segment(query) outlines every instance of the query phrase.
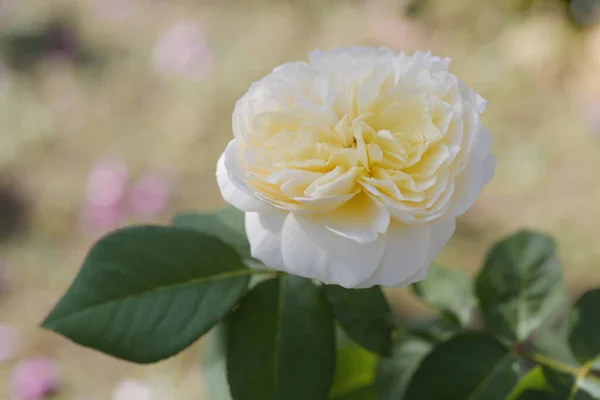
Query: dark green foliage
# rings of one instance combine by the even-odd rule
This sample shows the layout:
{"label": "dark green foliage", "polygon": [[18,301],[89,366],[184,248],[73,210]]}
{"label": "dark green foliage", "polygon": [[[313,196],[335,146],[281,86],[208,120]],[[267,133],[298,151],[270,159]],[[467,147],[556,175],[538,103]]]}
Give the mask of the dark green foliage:
{"label": "dark green foliage", "polygon": [[391,355],[392,335],[396,325],[394,317],[388,304],[380,288],[374,287],[367,289],[348,289],[335,285],[324,285],[322,288],[330,302],[337,321],[351,339],[365,348],[375,353],[385,356]]}
{"label": "dark green foliage", "polygon": [[421,299],[425,303],[439,310],[444,317],[451,321],[463,326],[469,325],[471,321],[472,311],[475,306],[476,302],[473,290],[473,281],[463,272],[458,270],[445,268],[438,266],[432,266],[429,271],[426,280],[416,283],[413,287],[414,291]]}
{"label": "dark green foliage", "polygon": [[319,290],[310,280],[289,275],[265,281],[256,286],[242,302],[232,316],[228,341],[227,358],[228,378],[233,398],[237,400],[247,400],[264,399],[282,400],[327,399],[334,379],[335,363],[335,332],[332,314],[325,298]]}
{"label": "dark green foliage", "polygon": [[434,399],[461,400],[469,399],[476,400],[504,400],[519,379],[519,356],[512,353],[496,339],[492,335],[481,333],[467,333],[458,335],[439,345],[430,353],[426,356],[414,374],[405,394],[405,399]]}
{"label": "dark green foliage", "polygon": [[173,355],[189,346],[227,314],[246,291],[251,272],[233,250],[220,240],[188,229],[151,226],[142,226],[120,230],[101,239],[90,252],[80,272],[65,295],[44,322],[43,326],[65,336],[78,343],[126,360],[141,363],[155,362]]}
{"label": "dark green foliage", "polygon": [[379,395],[381,400],[401,400],[405,398],[406,389],[414,373],[423,359],[434,347],[432,343],[422,339],[411,337],[401,338],[394,346],[392,358],[381,358],[377,367],[377,374],[375,382],[375,386]]}
{"label": "dark green foliage", "polygon": [[250,246],[245,233],[244,220],[244,213],[232,207],[226,207],[215,213],[196,213],[186,212],[178,214],[173,220],[173,225],[196,230],[202,233],[212,235],[219,238],[230,245],[243,257],[250,257]]}
{"label": "dark green foliage", "polygon": [[156,362],[180,352],[217,324],[204,359],[211,400],[279,400],[522,400],[526,399],[579,400],[600,399],[600,288],[587,291],[566,314],[565,288],[554,242],[546,235],[525,230],[495,243],[475,281],[457,270],[433,267],[427,280],[414,285],[415,293],[440,315],[404,323],[400,328],[380,288],[353,290],[331,285],[322,285],[301,277],[267,271],[262,264],[252,260],[244,229],[243,214],[229,208],[213,214],[180,214],[174,221],[175,227],[143,226],[119,230],[101,239],[91,250],[73,284],[42,325],[78,343],[113,356],[138,363]]}
{"label": "dark green foliage", "polygon": [[494,245],[489,253],[484,267],[476,280],[476,291],[484,321],[491,332],[510,340],[524,340],[548,318],[561,305],[564,298],[564,290],[560,264],[557,258],[553,241],[548,236],[528,231],[522,231]]}

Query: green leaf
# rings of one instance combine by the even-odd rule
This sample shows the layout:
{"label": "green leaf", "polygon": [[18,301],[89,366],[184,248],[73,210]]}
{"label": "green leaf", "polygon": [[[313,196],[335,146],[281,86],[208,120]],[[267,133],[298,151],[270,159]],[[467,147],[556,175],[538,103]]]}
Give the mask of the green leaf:
{"label": "green leaf", "polygon": [[335,335],[334,322],[329,305],[321,292],[310,280],[290,275],[283,276],[260,283],[247,295],[233,314],[230,327],[227,358],[228,378],[234,400],[313,400],[327,399],[334,379],[335,363]]}
{"label": "green leaf", "polygon": [[503,240],[492,247],[484,267],[476,281],[476,292],[479,299],[483,318],[490,331],[506,339],[520,341],[525,339],[564,303],[564,288],[562,282],[561,269],[552,239],[544,235],[527,231],[522,231]]}
{"label": "green leaf", "polygon": [[471,278],[463,272],[455,269],[450,269],[438,266],[432,266],[429,271],[426,279],[412,285],[413,290],[421,299],[425,303],[439,310],[441,314],[459,325],[464,326],[470,325],[472,311],[476,304],[473,287],[473,282]]}
{"label": "green leaf", "polygon": [[464,330],[455,324],[438,317],[432,318],[420,318],[405,322],[405,330],[413,336],[420,338],[433,344],[437,344],[445,341]]}
{"label": "green leaf", "polygon": [[584,364],[600,356],[600,289],[594,289],[583,294],[577,301],[571,310],[568,317],[569,329],[569,340],[570,346],[574,355],[580,363]]}
{"label": "green leaf", "polygon": [[551,388],[552,393],[558,398],[563,399],[569,399],[571,394],[572,389],[576,391],[575,383],[576,379],[572,373],[548,367],[544,365],[542,368],[546,381]]}
{"label": "green leaf", "polygon": [[[587,375],[582,379],[577,380],[577,390],[574,395],[573,399],[577,400],[592,399],[600,399],[600,378],[598,375],[599,371],[597,369],[593,368],[588,375]],[[596,375],[592,375],[593,372]]]}
{"label": "green leaf", "polygon": [[175,226],[192,229],[205,234],[217,237],[234,248],[241,256],[247,258],[251,257],[250,246],[245,232],[244,213],[230,206],[226,207],[213,213],[200,213],[186,212],[178,214],[171,223]]}
{"label": "green leaf", "polygon": [[372,384],[369,386],[363,387],[351,392],[343,394],[339,397],[332,398],[331,400],[378,400],[376,392]]}
{"label": "green leaf", "polygon": [[519,399],[524,396],[526,392],[550,392],[550,387],[547,382],[545,376],[543,372],[542,367],[537,366],[532,369],[519,381],[510,394],[507,398],[507,400],[515,400]]}
{"label": "green leaf", "polygon": [[415,373],[407,389],[405,399],[477,400],[505,400],[517,382],[520,358],[509,351],[491,335],[480,333],[462,333],[439,345],[427,355]]}
{"label": "green leaf", "polygon": [[104,237],[92,248],[75,280],[64,296],[43,323],[43,327],[63,335],[81,345],[90,347],[118,358],[138,363],[151,363],[167,358],[183,350],[205,333],[230,311],[247,289],[251,271],[247,269],[232,248],[219,240],[188,229],[153,226],[139,226],[117,231]]}
{"label": "green leaf", "polygon": [[571,367],[576,367],[580,364],[574,357],[569,347],[566,335],[562,330],[557,331],[542,328],[537,330],[531,341],[533,353],[541,355]]}
{"label": "green leaf", "polygon": [[377,368],[375,386],[380,399],[383,400],[401,400],[405,398],[404,394],[409,383],[414,373],[421,362],[429,352],[433,349],[433,345],[428,341],[418,338],[409,337],[401,340],[394,344],[392,358],[380,358]]}
{"label": "green leaf", "polygon": [[341,327],[351,339],[368,350],[381,355],[387,356],[391,355],[392,335],[396,325],[394,316],[380,288],[376,286],[366,289],[348,289],[335,285],[323,285],[322,287],[332,307],[336,319]]}
{"label": "green leaf", "polygon": [[333,386],[330,393],[330,400],[364,399],[371,398],[376,399],[373,386],[375,367],[378,358],[372,353],[355,344],[352,344],[339,349],[337,353],[336,366],[336,372]]}
{"label": "green leaf", "polygon": [[543,367],[543,371],[548,383],[551,387],[556,399],[579,400],[591,400],[600,399],[600,378],[598,375],[599,362],[595,361],[582,368],[576,369],[576,373]]}
{"label": "green leaf", "polygon": [[561,400],[561,398],[550,392],[542,390],[528,389],[518,395],[514,400]]}

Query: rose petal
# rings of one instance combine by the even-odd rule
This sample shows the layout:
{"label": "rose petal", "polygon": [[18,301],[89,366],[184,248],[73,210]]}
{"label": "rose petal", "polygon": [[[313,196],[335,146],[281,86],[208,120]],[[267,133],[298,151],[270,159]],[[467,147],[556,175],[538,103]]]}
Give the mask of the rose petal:
{"label": "rose petal", "polygon": [[390,215],[388,211],[372,199],[366,193],[361,192],[349,201],[342,207],[334,211],[322,215],[320,218],[327,229],[345,238],[353,240],[362,245],[373,242],[378,239],[378,234],[386,233],[390,220]]}
{"label": "rose petal", "polygon": [[[401,288],[407,286],[416,282],[423,281],[426,277],[429,269],[429,265],[425,264],[416,272],[412,276],[405,280],[388,287]],[[368,280],[363,283],[357,286],[356,288],[367,288],[373,286]]]}
{"label": "rose petal", "polygon": [[236,138],[228,143],[226,149],[219,159],[217,165],[217,181],[222,195],[225,201],[237,208],[246,212],[250,212],[271,211],[274,207],[255,197],[251,190],[246,186],[243,173],[237,160],[237,151]]}
{"label": "rose petal", "polygon": [[483,178],[483,184],[481,185],[486,185],[493,177],[495,173],[496,165],[496,158],[492,154],[488,154],[488,155],[483,162],[483,167],[482,167],[484,171]]}
{"label": "rose petal", "polygon": [[374,285],[395,286],[412,277],[426,264],[431,242],[431,232],[433,228],[431,224],[408,226],[392,222],[385,237],[387,241],[385,251],[382,260],[373,274],[369,277],[360,283],[360,287],[369,287]]}
{"label": "rose petal", "polygon": [[491,178],[494,174],[495,168],[495,159],[491,154],[482,162],[472,155],[469,160],[465,168],[456,180],[455,188],[452,200],[451,208],[449,211],[450,216],[456,217],[465,213],[472,205],[479,196],[483,187]]}
{"label": "rose petal", "polygon": [[456,218],[446,218],[435,223],[431,228],[430,245],[426,263],[427,267],[443,249],[454,233],[456,226]]}
{"label": "rose petal", "polygon": [[286,271],[281,250],[281,237],[284,223],[287,213],[276,210],[273,212],[261,213],[249,212],[245,214],[245,225],[248,238],[251,248],[252,257],[262,262],[268,267],[282,271]]}
{"label": "rose petal", "polygon": [[492,139],[490,132],[481,125],[477,134],[473,148],[471,156],[476,158],[480,160],[484,160],[489,154],[491,149]]}
{"label": "rose petal", "polygon": [[340,236],[330,231],[317,218],[308,218],[290,213],[286,218],[283,227],[281,245],[285,269],[297,275],[319,280],[327,284],[337,284],[347,288],[352,288],[371,275],[383,256],[385,245],[385,235],[366,245],[359,245],[354,241]]}

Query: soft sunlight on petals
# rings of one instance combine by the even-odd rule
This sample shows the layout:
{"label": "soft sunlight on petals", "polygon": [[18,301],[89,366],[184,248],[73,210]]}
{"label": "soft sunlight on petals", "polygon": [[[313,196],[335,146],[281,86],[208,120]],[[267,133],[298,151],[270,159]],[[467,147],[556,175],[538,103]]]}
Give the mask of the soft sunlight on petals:
{"label": "soft sunlight on petals", "polygon": [[232,117],[234,138],[218,161],[217,178],[223,196],[228,203],[246,212],[246,228],[254,256],[271,268],[347,287],[390,286],[404,285],[426,276],[428,266],[453,235],[456,217],[469,209],[495,172],[495,158],[490,154],[491,134],[481,125],[480,116],[488,103],[448,71],[450,60],[422,52],[409,55],[384,48],[351,47],[309,52],[308,61],[283,64],[255,83],[237,103]]}

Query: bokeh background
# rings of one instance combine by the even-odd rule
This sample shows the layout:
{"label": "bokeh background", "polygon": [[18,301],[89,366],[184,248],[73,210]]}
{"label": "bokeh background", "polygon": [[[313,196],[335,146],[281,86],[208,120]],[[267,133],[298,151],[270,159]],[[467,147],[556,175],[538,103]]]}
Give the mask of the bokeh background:
{"label": "bokeh background", "polygon": [[[134,223],[167,223],[178,209],[210,210],[223,205],[214,177],[216,160],[231,136],[231,114],[235,101],[258,79],[282,62],[304,59],[309,49],[354,45],[385,46],[410,53],[418,49],[453,58],[451,70],[490,101],[483,120],[493,134],[493,150],[498,160],[497,174],[474,207],[459,220],[458,230],[438,262],[474,273],[480,266],[490,243],[519,228],[526,227],[548,231],[557,239],[569,286],[574,294],[600,284],[600,28],[600,3],[596,0],[419,0],[415,1],[389,0],[0,0],[0,399],[10,399],[9,391],[21,387],[60,388],[53,398],[91,400],[202,399],[204,383],[198,366],[202,342],[170,360],[151,366],[134,366],[74,345],[56,335],[41,330],[38,325],[70,283],[91,244],[110,229]],[[399,314],[408,315],[425,312],[405,289],[390,293]]]}

